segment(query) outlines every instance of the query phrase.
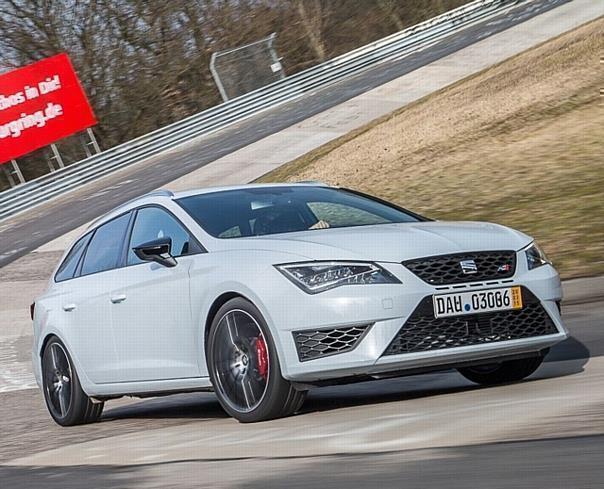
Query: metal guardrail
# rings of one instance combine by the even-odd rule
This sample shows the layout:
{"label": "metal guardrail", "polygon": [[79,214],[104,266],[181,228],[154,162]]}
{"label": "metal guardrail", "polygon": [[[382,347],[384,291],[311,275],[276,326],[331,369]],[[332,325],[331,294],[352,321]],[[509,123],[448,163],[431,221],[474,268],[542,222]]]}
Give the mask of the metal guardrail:
{"label": "metal guardrail", "polygon": [[335,58],[162,128],[50,173],[0,193],[0,221],[114,172],[201,136],[205,136],[302,96],[310,92],[340,81],[384,62],[403,57],[413,52],[426,48],[448,36],[495,15],[518,4],[519,0],[475,0],[458,8]]}

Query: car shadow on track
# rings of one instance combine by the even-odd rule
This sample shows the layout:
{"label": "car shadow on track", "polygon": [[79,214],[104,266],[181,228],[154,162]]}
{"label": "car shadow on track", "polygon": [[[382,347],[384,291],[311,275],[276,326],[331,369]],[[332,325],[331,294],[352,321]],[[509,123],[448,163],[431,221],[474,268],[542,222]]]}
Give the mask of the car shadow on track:
{"label": "car shadow on track", "polygon": [[[467,380],[454,370],[448,370],[428,374],[366,382],[362,383],[328,387],[317,389],[312,392],[302,409],[301,413],[315,412],[363,405],[402,401],[489,388],[477,385]],[[534,382],[545,379],[569,376],[582,373],[591,356],[589,349],[580,341],[575,338],[571,337],[552,348],[546,357],[543,365],[529,378],[521,382]]]}
{"label": "car shadow on track", "polygon": [[585,360],[585,364],[592,355],[590,351],[584,343],[572,336],[562,342],[554,346],[545,358],[545,362],[554,362],[570,360]]}
{"label": "car shadow on track", "polygon": [[[366,405],[396,402],[476,390],[485,388],[469,382],[454,370],[426,374],[313,389],[299,414]],[[143,400],[127,405],[106,409],[102,419],[105,421],[123,419],[173,419],[208,420],[229,418],[212,393],[189,393]],[[572,375],[582,372],[590,357],[590,350],[577,339],[571,337],[551,349],[543,365],[527,382]]]}
{"label": "car shadow on track", "polygon": [[177,419],[206,420],[228,418],[227,414],[222,409],[213,393],[187,393],[141,400],[127,405],[110,408],[111,403],[108,404],[102,417],[102,421],[124,419]]}

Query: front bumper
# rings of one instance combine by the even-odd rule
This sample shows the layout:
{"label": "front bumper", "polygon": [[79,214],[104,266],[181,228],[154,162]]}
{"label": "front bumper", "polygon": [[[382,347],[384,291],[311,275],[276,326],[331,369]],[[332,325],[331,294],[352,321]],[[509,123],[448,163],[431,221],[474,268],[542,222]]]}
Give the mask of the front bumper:
{"label": "front bumper", "polygon": [[[562,321],[557,304],[563,298],[558,274],[553,267],[547,265],[531,271],[521,265],[524,261],[520,260],[514,277],[506,280],[491,280],[481,284],[469,283],[460,286],[475,290],[521,285],[535,296],[555,326],[555,332],[539,336],[410,353],[384,355],[386,350],[422,299],[435,293],[446,293],[442,286],[437,288],[424,282],[400,264],[379,263],[385,268],[400,279],[403,284],[342,287],[312,296],[300,292],[294,301],[281,301],[281,307],[272,308],[270,321],[279,328],[275,328],[283,375],[287,379],[298,382],[319,382],[341,378],[437,367],[509,356],[536,353],[567,338],[567,331]],[[341,327],[373,324],[350,351],[304,361],[300,361],[294,338],[294,331]],[[464,291],[457,284],[451,291]]]}

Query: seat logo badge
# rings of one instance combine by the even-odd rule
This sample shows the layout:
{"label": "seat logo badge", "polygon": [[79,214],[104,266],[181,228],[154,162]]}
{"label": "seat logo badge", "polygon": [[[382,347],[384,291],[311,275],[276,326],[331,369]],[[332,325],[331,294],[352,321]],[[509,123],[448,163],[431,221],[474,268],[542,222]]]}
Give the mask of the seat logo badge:
{"label": "seat logo badge", "polygon": [[477,266],[474,260],[463,260],[459,262],[461,269],[464,274],[476,274],[478,271]]}

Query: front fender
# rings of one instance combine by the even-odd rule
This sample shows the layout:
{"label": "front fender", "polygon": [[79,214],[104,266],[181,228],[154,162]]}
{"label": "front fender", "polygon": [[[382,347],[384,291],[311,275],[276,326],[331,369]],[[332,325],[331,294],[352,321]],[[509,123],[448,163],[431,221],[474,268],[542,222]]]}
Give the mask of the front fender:
{"label": "front fender", "polygon": [[[205,352],[206,327],[214,302],[227,294],[234,294],[244,297],[256,306],[266,321],[277,350],[281,367],[284,353],[273,317],[267,304],[271,303],[284,287],[295,287],[274,268],[273,263],[298,260],[298,256],[293,257],[289,254],[270,251],[253,251],[247,252],[237,251],[236,253],[226,252],[212,252],[198,256],[191,266],[190,273],[190,290],[192,309],[192,319],[198,344],[200,372],[204,375],[208,375]],[[225,262],[231,269],[226,278],[224,272]]]}

